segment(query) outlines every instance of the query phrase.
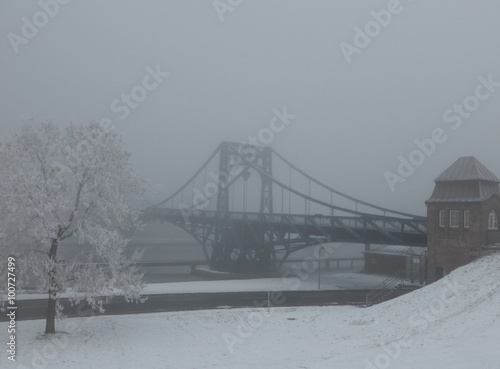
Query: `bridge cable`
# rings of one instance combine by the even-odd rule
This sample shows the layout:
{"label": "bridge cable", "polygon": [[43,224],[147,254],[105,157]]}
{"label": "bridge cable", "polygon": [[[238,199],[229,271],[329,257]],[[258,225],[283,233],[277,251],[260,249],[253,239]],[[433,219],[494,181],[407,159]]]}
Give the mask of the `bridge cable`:
{"label": "bridge cable", "polygon": [[292,168],[307,178],[311,180],[320,186],[334,193],[352,201],[356,202],[381,211],[386,211],[390,213],[404,216],[412,218],[424,218],[426,217],[419,216],[412,214],[407,213],[393,210],[372,204],[355,198],[337,190],[332,188],[321,182],[315,179],[294,165],[273,149],[272,152],[280,159]]}
{"label": "bridge cable", "polygon": [[[285,184],[277,180],[264,171],[259,167],[252,163],[247,161],[241,154],[237,153],[246,163],[254,169],[260,174],[273,182],[279,186],[285,187],[288,190],[303,198],[329,208],[337,209],[337,210],[352,214],[365,216],[376,217],[383,217],[380,215],[362,212],[357,212],[350,209],[328,204],[326,202],[313,198],[302,193],[289,187]],[[386,209],[389,212],[396,214],[401,214],[410,217],[414,220],[425,220],[425,217],[418,216]],[[374,208],[378,208],[382,211],[384,208],[373,206]],[[400,219],[394,217],[395,219],[400,220]],[[315,181],[314,179],[311,180]]]}
{"label": "bridge cable", "polygon": [[[290,167],[289,183],[289,187],[292,188],[292,166],[288,166]],[[289,190],[289,214],[291,214],[291,206],[292,194]]]}
{"label": "bridge cable", "polygon": [[[207,197],[201,201],[197,202],[197,203],[183,209],[185,211],[188,209],[195,209],[199,206],[204,204],[208,202],[211,204],[212,200],[219,194],[219,191],[215,191],[211,196]],[[245,170],[243,170],[232,179],[226,185],[227,188],[233,187],[233,184],[244,175]]]}
{"label": "bridge cable", "polygon": [[198,171],[196,171],[194,175],[187,180],[187,181],[182,187],[169,197],[161,202],[155,205],[145,208],[148,209],[158,207],[165,204],[166,203],[177,196],[182,191],[195,179],[202,170],[206,169],[207,166],[220,150],[222,144],[217,147],[217,148],[203,164]]}

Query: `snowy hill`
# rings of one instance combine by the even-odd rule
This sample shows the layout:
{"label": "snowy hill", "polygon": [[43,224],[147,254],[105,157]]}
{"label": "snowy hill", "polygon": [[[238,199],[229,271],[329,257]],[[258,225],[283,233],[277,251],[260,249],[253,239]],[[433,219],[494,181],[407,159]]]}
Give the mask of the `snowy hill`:
{"label": "snowy hill", "polygon": [[[436,283],[407,295],[370,308],[342,307],[273,308],[269,311],[264,308],[222,310],[70,319],[59,323],[58,329],[67,332],[51,337],[42,336],[44,321],[20,322],[18,337],[18,360],[15,364],[7,361],[5,351],[0,359],[0,368],[113,368],[196,369],[208,368],[225,369],[259,368],[266,369],[286,368],[329,369],[401,368],[428,369],[432,368],[449,369],[500,369],[500,254],[484,258],[457,270]],[[4,322],[0,328],[5,341],[7,328]]]}

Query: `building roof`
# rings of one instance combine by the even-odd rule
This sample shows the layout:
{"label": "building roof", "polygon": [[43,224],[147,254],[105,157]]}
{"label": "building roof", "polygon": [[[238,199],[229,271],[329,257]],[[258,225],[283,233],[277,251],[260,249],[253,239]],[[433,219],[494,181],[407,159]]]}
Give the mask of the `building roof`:
{"label": "building roof", "polygon": [[471,156],[467,157],[462,157],[457,160],[447,169],[435,179],[436,184],[431,197],[427,202],[472,202],[485,201],[495,194],[500,195],[499,179],[474,157]]}
{"label": "building roof", "polygon": [[476,180],[483,181],[500,182],[500,180],[480,162],[474,156],[469,156],[467,157],[462,157],[458,159],[447,169],[436,178],[434,182],[457,181]]}
{"label": "building roof", "polygon": [[462,182],[437,182],[431,197],[427,202],[482,202],[494,195],[500,195],[500,192],[498,183],[481,181],[466,181]]}

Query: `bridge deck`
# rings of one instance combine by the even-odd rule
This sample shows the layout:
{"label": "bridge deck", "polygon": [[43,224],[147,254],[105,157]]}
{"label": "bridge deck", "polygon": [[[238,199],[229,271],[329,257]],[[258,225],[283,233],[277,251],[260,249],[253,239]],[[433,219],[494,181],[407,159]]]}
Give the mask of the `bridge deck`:
{"label": "bridge deck", "polygon": [[316,214],[312,215],[282,214],[269,214],[238,212],[229,212],[222,215],[215,211],[207,210],[197,210],[187,214],[181,210],[164,208],[151,211],[144,216],[149,220],[169,221],[186,229],[197,225],[208,226],[206,225],[216,226],[221,218],[236,228],[268,229],[280,233],[292,233],[305,235],[309,237],[323,237],[322,242],[344,242],[386,244],[396,244],[425,247],[427,242],[426,237],[427,230],[425,218],[400,218],[377,215],[347,216],[337,216]]}

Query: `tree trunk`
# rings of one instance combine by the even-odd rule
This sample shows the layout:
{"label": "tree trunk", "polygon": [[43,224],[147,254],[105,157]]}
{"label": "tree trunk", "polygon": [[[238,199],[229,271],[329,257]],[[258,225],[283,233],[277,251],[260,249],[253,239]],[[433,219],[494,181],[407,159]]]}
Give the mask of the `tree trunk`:
{"label": "tree trunk", "polygon": [[[51,334],[55,333],[56,302],[58,288],[55,276],[56,272],[55,266],[53,266],[49,272],[49,279],[48,302],[45,334]],[[51,247],[49,253],[49,258],[52,262],[56,262],[58,242],[55,238],[52,242]]]}
{"label": "tree trunk", "polygon": [[47,311],[46,323],[45,332],[46,334],[50,334],[55,333],[55,327],[56,305],[56,299],[52,297],[52,294],[49,288],[49,295]]}

